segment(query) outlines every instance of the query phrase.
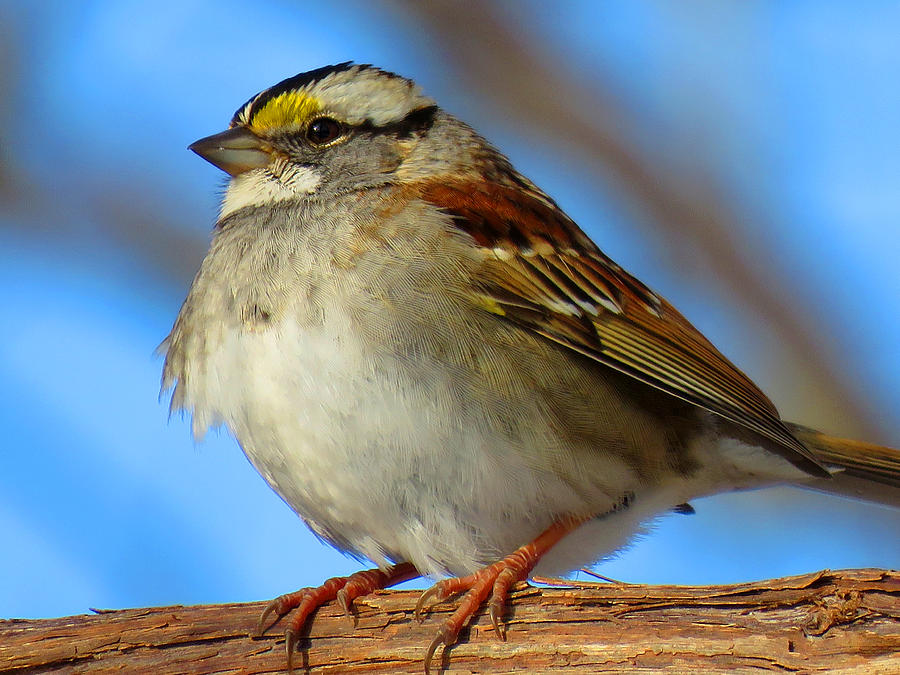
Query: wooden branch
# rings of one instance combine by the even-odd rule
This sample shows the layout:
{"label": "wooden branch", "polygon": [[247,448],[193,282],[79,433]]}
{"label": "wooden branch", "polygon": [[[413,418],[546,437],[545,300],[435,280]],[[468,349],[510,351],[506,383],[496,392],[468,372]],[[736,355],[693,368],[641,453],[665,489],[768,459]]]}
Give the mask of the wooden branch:
{"label": "wooden branch", "polygon": [[[514,593],[507,616],[508,636],[503,643],[492,634],[489,620],[482,611],[456,645],[436,654],[433,670],[446,673],[693,673],[783,671],[807,673],[900,673],[900,573],[871,569],[819,573],[747,584],[705,587],[585,584],[564,588],[537,588],[522,584]],[[0,673],[84,672],[199,673],[284,673],[283,621],[259,640],[247,637],[265,603],[247,604],[133,609],[55,619],[0,621]],[[434,607],[421,625],[411,616],[419,591],[384,591],[357,601],[355,629],[333,602],[316,614],[295,663],[313,673],[421,673],[423,653],[441,621],[455,605],[451,601]]]}

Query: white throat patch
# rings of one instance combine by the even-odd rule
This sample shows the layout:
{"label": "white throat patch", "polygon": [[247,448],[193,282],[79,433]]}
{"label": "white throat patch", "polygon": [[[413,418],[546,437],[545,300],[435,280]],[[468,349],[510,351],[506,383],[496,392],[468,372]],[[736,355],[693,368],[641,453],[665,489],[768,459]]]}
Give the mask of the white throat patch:
{"label": "white throat patch", "polygon": [[321,177],[313,170],[304,166],[284,164],[262,169],[253,169],[232,178],[226,190],[222,203],[219,216],[220,220],[243,208],[263,205],[293,199],[314,193],[321,183]]}

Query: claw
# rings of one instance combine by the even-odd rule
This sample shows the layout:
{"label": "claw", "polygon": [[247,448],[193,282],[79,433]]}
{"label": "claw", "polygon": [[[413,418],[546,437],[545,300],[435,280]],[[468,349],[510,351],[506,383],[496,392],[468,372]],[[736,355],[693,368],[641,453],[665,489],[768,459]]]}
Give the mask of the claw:
{"label": "claw", "polygon": [[[535,539],[504,558],[468,576],[445,579],[433,585],[421,594],[414,609],[414,616],[421,622],[428,602],[440,602],[458,593],[465,593],[457,609],[444,621],[425,652],[424,673],[428,675],[435,652],[440,645],[449,646],[455,643],[461,629],[487,600],[490,619],[495,632],[502,641],[507,637],[501,625],[509,589],[515,582],[526,579],[542,555],[567,534],[583,522],[585,518],[572,517],[556,522]],[[265,623],[273,613],[283,616],[292,609],[297,609],[285,634],[285,644],[288,672],[293,673],[293,654],[297,649],[298,635],[311,615],[319,607],[330,600],[336,599],[346,615],[352,619],[352,605],[355,598],[418,576],[418,572],[411,563],[399,563],[384,571],[372,570],[357,573],[348,577],[336,577],[328,580],[318,588],[306,589],[279,597],[266,606],[258,623],[257,634],[261,635],[265,629]]]}
{"label": "claw", "polygon": [[294,630],[288,628],[285,632],[285,643],[287,666],[287,671],[288,675],[293,675],[294,670],[293,667],[293,656],[298,640],[297,635]]}
{"label": "claw", "polygon": [[[432,598],[440,595],[440,582],[430,587],[421,594],[416,604],[414,611],[414,616],[420,623],[425,620],[422,614],[426,603]],[[441,598],[439,596],[437,602],[440,602]]]}
{"label": "claw", "polygon": [[505,602],[508,596],[509,590],[513,583],[527,575],[527,571],[519,570],[507,567],[498,574],[493,586],[491,598],[489,602],[489,611],[491,620],[495,633],[500,640],[505,641],[506,637],[505,631],[501,630],[501,621],[505,608]]}
{"label": "claw", "polygon": [[355,618],[351,610],[352,608],[352,599],[349,597],[345,587],[338,592],[336,598],[337,601],[351,625],[355,625]]}
{"label": "claw", "polygon": [[258,620],[255,631],[251,635],[258,638],[263,636],[267,628],[266,621],[269,616],[274,612],[274,605],[276,601],[272,601],[266,606]]}
{"label": "claw", "polygon": [[411,563],[399,563],[384,571],[376,570],[362,571],[348,577],[334,577],[325,581],[322,585],[316,588],[305,588],[295,592],[283,595],[270,602],[264,609],[257,624],[255,636],[260,638],[267,628],[266,623],[274,613],[279,619],[293,610],[296,610],[285,633],[285,644],[288,672],[293,673],[293,657],[299,641],[299,637],[310,616],[320,607],[331,600],[336,599],[349,618],[353,621],[352,606],[355,598],[419,576],[418,572]]}
{"label": "claw", "polygon": [[506,640],[506,635],[501,626],[506,601],[510,588],[515,582],[526,579],[542,555],[573,529],[582,523],[585,519],[572,517],[555,523],[534,540],[502,559],[468,576],[449,578],[437,583],[421,594],[415,608],[415,617],[421,621],[421,614],[427,602],[435,597],[440,601],[460,592],[466,592],[456,610],[443,623],[438,633],[427,649],[425,657],[425,674],[430,675],[430,665],[437,647],[442,644],[446,646],[454,644],[460,630],[490,596],[488,608],[493,629],[501,640]]}
{"label": "claw", "polygon": [[425,675],[430,675],[430,665],[434,654],[439,645],[448,646],[456,642],[456,633],[450,633],[446,624],[441,627],[427,649],[424,661],[424,671]]}
{"label": "claw", "polygon": [[252,636],[255,637],[262,637],[269,626],[265,625],[267,620],[272,614],[277,614],[276,620],[298,605],[306,595],[308,589],[301,589],[300,591],[280,596],[271,601],[264,609],[257,623],[256,629]]}
{"label": "claw", "polygon": [[506,634],[501,628],[501,623],[504,608],[501,603],[492,599],[489,605],[489,614],[493,628],[498,638],[504,642],[506,639]]}

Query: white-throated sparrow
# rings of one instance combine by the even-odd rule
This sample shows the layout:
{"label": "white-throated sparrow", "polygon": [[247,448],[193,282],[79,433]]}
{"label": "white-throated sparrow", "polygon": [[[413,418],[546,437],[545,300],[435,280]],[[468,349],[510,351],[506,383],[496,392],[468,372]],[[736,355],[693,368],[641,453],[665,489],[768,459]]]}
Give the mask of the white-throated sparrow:
{"label": "white-throated sparrow", "polygon": [[373,561],[380,568],[280,597],[270,605],[259,623],[297,607],[286,639],[289,660],[298,630],[317,606],[337,597],[347,608],[356,596],[419,575],[458,575],[435,584],[420,601],[466,591],[458,611],[442,624],[426,654],[426,670],[437,645],[453,643],[460,628],[489,595],[492,620],[498,625],[508,587],[538,566],[545,573],[567,572],[619,549],[650,518],[700,496],[779,483],[803,483],[842,470],[830,483],[839,492],[853,479],[900,483],[900,456],[892,450],[834,439],[782,421],[768,398],[668,303],[605,256],[560,208],[469,127],[443,111],[411,81],[369,66],[346,63],[296,75],[253,97],[236,112],[228,131],[197,141],[190,148],[231,175],[211,246],[166,343],[163,387],[174,387],[172,407],[191,412],[196,436],[212,424],[225,424],[255,467],[316,534],[344,552]]}

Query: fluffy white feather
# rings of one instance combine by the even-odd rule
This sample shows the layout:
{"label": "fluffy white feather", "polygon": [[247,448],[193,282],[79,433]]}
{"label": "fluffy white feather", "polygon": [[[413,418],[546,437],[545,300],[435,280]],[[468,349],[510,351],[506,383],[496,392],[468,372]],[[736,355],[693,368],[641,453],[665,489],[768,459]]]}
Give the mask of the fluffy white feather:
{"label": "fluffy white feather", "polygon": [[[199,420],[222,420],[240,440],[250,461],[287,502],[303,515],[314,532],[381,565],[394,560],[411,560],[425,574],[472,573],[493,556],[499,557],[521,545],[521,533],[550,525],[553,514],[584,510],[583,496],[576,495],[567,482],[510,459],[520,452],[510,440],[451,409],[453,383],[437,367],[412,381],[389,361],[375,362],[347,327],[346,318],[336,309],[324,325],[309,328],[287,319],[260,332],[239,328],[224,331],[218,344],[211,344],[204,368],[193,371],[185,403]],[[662,507],[654,500],[616,524],[587,529],[594,541],[575,536],[550,554],[541,569],[560,571],[607,554],[629,539],[641,520],[679,498],[666,494]],[[596,468],[604,483],[634,484],[634,476],[618,461]],[[251,370],[239,364],[255,363]],[[603,529],[608,536],[595,537]]]}
{"label": "fluffy white feather", "polygon": [[297,198],[299,196],[314,193],[321,183],[321,177],[312,169],[298,165],[278,166],[273,164],[273,167],[248,171],[232,178],[226,190],[221,206],[219,218],[221,220],[244,208],[261,206]]}

